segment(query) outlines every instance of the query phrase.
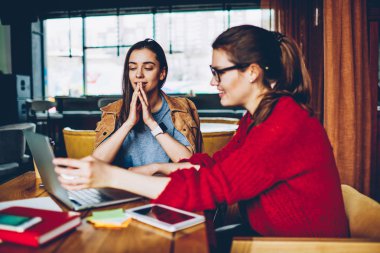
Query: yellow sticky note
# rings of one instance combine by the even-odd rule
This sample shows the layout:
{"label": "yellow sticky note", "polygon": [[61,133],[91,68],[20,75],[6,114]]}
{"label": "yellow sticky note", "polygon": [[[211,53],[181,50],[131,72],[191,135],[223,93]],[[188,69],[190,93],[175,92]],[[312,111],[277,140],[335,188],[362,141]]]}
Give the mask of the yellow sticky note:
{"label": "yellow sticky note", "polygon": [[119,225],[105,222],[99,221],[89,221],[97,228],[126,228],[131,223],[132,219],[130,218],[128,218],[128,219]]}

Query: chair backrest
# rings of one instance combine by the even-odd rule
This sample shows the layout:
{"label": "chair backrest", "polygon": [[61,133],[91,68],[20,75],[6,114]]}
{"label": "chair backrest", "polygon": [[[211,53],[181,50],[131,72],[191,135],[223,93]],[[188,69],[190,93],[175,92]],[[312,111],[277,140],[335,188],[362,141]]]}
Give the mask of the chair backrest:
{"label": "chair backrest", "polygon": [[203,152],[204,152],[211,156],[217,151],[224,147],[230,140],[236,131],[237,125],[239,123],[239,119],[233,118],[228,118],[218,117],[214,118],[210,117],[202,117],[200,118],[203,143]]}
{"label": "chair backrest", "polygon": [[350,233],[351,237],[358,238],[370,238],[380,240],[380,204],[374,200],[362,194],[352,187],[351,186],[342,184],[342,190],[346,214],[349,222]]}
{"label": "chair backrest", "polygon": [[63,129],[64,142],[68,158],[81,158],[90,155],[93,151],[95,147],[95,131],[93,130],[75,130],[67,127]]}
{"label": "chair backrest", "polygon": [[26,140],[23,133],[24,130],[31,131],[35,132],[36,126],[34,123],[19,123],[15,124],[0,126],[0,163],[19,162],[22,160],[26,149]]}
{"label": "chair backrest", "polygon": [[29,121],[31,120],[36,121],[36,115],[38,112],[41,117],[41,114],[47,116],[48,114],[48,110],[56,106],[56,102],[51,101],[47,100],[36,100],[28,99],[26,100],[27,116],[27,120]]}
{"label": "chair backrest", "polygon": [[235,118],[221,117],[200,117],[201,124],[202,123],[215,123],[230,124],[237,125],[239,123],[239,119]]}
{"label": "chair backrest", "polygon": [[114,97],[110,98],[112,97],[109,98],[108,97],[104,98],[100,98],[98,101],[98,107],[101,108],[107,105],[120,99],[121,98]]}
{"label": "chair backrest", "polygon": [[36,112],[40,112],[47,111],[52,108],[56,106],[56,103],[51,101],[45,100],[32,100],[31,103],[31,110],[35,111]]}
{"label": "chair backrest", "polygon": [[16,129],[7,129],[3,130],[0,130],[0,164],[5,163],[15,162],[19,163],[22,159],[25,151],[25,138],[24,138],[22,130]]}

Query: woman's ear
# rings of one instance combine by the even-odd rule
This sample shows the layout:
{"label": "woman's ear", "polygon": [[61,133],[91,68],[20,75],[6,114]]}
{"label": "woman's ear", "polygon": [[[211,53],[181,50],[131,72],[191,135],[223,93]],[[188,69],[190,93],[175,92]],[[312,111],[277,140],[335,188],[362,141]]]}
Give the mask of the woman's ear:
{"label": "woman's ear", "polygon": [[250,83],[254,83],[258,80],[257,79],[261,77],[262,71],[262,70],[259,65],[258,65],[254,63],[250,65],[249,65],[246,71],[248,79]]}
{"label": "woman's ear", "polygon": [[163,68],[160,73],[160,77],[159,78],[161,81],[165,79],[167,73],[166,68]]}

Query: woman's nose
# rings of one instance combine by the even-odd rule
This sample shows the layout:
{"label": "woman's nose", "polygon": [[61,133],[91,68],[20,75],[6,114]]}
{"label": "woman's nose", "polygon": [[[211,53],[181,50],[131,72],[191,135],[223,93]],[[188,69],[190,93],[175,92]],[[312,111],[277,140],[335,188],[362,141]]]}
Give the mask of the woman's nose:
{"label": "woman's nose", "polygon": [[142,78],[143,76],[143,74],[142,69],[138,69],[136,72],[136,78]]}
{"label": "woman's nose", "polygon": [[210,81],[210,85],[212,86],[216,86],[220,83],[219,82],[218,83],[213,75]]}

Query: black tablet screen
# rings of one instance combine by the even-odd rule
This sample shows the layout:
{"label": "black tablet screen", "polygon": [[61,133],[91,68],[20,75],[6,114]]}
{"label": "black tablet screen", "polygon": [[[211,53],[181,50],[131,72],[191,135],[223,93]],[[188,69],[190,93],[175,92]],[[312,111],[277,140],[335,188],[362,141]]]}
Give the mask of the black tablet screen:
{"label": "black tablet screen", "polygon": [[170,224],[174,224],[188,220],[192,219],[194,217],[181,213],[168,209],[158,206],[152,206],[154,207],[143,208],[145,209],[135,210],[134,212],[154,218],[160,221],[165,222]]}

